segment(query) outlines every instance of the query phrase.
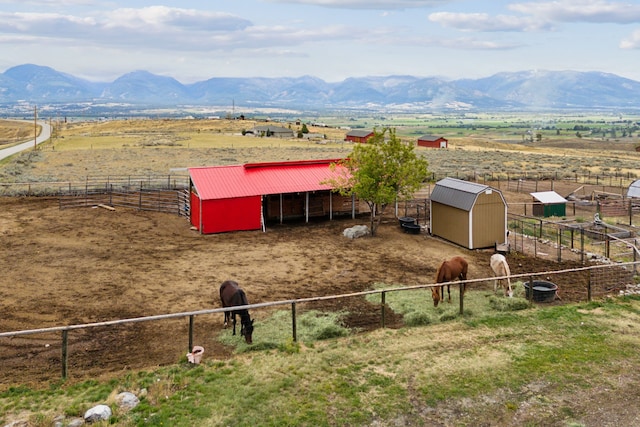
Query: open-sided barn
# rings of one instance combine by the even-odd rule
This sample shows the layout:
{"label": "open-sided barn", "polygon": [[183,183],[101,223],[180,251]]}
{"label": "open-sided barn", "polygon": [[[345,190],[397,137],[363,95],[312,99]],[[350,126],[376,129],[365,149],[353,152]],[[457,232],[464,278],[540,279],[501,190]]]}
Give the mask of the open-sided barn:
{"label": "open-sided barn", "polygon": [[301,161],[244,164],[240,165],[190,168],[190,223],[203,234],[208,234],[232,231],[265,229],[267,222],[282,222],[286,219],[306,219],[325,216],[331,219],[335,215],[356,215],[357,207],[354,198],[342,196],[333,192],[331,186],[325,182],[337,174],[342,172],[339,165],[334,171],[330,166],[338,160],[311,160]]}
{"label": "open-sided barn", "polygon": [[431,213],[430,226],[431,234],[445,239],[470,249],[494,247],[507,244],[507,205],[502,193],[498,190],[485,185],[465,181],[452,178],[444,178],[436,183],[430,198],[430,209]]}

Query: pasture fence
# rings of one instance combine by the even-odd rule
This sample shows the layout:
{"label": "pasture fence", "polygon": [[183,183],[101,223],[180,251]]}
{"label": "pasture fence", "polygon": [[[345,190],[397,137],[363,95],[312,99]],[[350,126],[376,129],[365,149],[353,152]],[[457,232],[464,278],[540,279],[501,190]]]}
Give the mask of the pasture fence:
{"label": "pasture fence", "polygon": [[[531,217],[508,213],[509,248],[534,257],[549,257],[554,258],[559,262],[566,260],[580,260],[583,264],[588,260],[595,258],[603,258],[616,262],[628,262],[640,259],[640,255],[635,230],[625,227],[608,224],[602,221],[587,222],[572,220],[551,221],[543,218]],[[556,253],[548,254],[549,248],[554,249]]]}
{"label": "pasture fence", "polygon": [[[60,334],[59,361],[62,379],[69,375],[68,365],[70,356],[69,347],[72,332],[90,329],[109,328],[143,322],[154,322],[170,319],[188,319],[188,332],[184,342],[188,352],[193,348],[196,317],[200,317],[240,309],[256,310],[290,305],[291,317],[291,338],[296,342],[298,338],[297,307],[303,304],[311,304],[329,300],[340,300],[350,298],[359,298],[376,294],[380,295],[380,327],[386,328],[386,297],[387,293],[412,291],[440,286],[443,284],[430,283],[357,292],[347,294],[333,295],[260,303],[234,307],[218,308],[98,322],[27,330],[0,332],[0,354],[5,359],[12,348],[11,340],[17,337],[56,333]],[[513,281],[521,280],[532,284],[539,278],[546,280],[553,280],[558,286],[557,298],[562,300],[563,283],[572,283],[566,288],[577,289],[582,300],[590,301],[594,298],[603,298],[610,295],[618,295],[630,293],[638,293],[638,287],[635,283],[635,272],[637,268],[637,262],[615,264],[601,264],[571,269],[515,274],[508,277]],[[491,283],[496,279],[506,279],[507,275],[452,282],[453,287],[458,286],[459,310],[461,316],[464,312],[464,296],[463,287],[467,286],[467,292],[475,285]],[[37,352],[23,343],[19,346],[25,361],[31,359]],[[529,292],[530,304],[534,305],[534,292]],[[27,362],[32,365],[34,360]],[[164,328],[165,333],[170,333]]]}

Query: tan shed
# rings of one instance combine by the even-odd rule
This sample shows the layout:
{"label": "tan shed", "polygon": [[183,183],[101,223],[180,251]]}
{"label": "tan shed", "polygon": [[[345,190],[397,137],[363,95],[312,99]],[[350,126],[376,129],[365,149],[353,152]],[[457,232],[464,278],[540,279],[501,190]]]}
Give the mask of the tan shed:
{"label": "tan shed", "polygon": [[502,193],[498,190],[488,186],[452,178],[446,178],[437,182],[432,192],[430,200],[430,226],[431,234],[445,239],[469,249],[489,248],[507,244],[507,205]]}

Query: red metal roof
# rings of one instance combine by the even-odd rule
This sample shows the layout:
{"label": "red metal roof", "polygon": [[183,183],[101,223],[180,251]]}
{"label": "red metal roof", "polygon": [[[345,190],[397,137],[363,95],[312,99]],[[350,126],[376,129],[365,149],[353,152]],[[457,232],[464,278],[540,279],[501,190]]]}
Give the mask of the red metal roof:
{"label": "red metal roof", "polygon": [[339,158],[330,160],[318,160],[264,163],[255,163],[240,165],[188,168],[191,180],[201,200],[221,199],[274,194],[281,194],[332,189],[330,185],[321,183],[341,173],[339,167],[332,171],[329,164],[339,162]]}

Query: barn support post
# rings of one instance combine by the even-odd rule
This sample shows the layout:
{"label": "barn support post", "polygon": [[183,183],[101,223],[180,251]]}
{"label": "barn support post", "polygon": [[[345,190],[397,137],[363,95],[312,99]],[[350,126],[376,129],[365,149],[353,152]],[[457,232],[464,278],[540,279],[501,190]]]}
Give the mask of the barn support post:
{"label": "barn support post", "polygon": [[283,224],[283,194],[281,193],[279,194],[279,198],[280,220],[280,224]]}
{"label": "barn support post", "polygon": [[305,195],[305,222],[308,223],[309,221],[309,201],[310,195],[309,197],[309,192],[306,192]]}
{"label": "barn support post", "polygon": [[329,194],[329,208],[330,206],[329,213],[329,219],[332,220],[333,218],[333,199],[332,197],[333,193],[330,189]]}
{"label": "barn support post", "polygon": [[193,348],[193,339],[194,319],[195,315],[190,315],[189,318],[189,326],[188,345],[188,351],[191,352]]}
{"label": "barn support post", "polygon": [[297,342],[297,336],[296,317],[296,303],[292,302],[291,306],[292,312],[292,338],[294,342]]}
{"label": "barn support post", "polygon": [[355,194],[352,194],[352,219],[355,219]]}
{"label": "barn support post", "polygon": [[381,327],[384,328],[385,328],[385,312],[386,296],[386,292],[384,291],[382,292],[381,293]]}
{"label": "barn support post", "polygon": [[68,370],[68,330],[64,329],[62,332],[61,365],[62,370],[61,371],[62,378],[65,379],[67,378]]}

